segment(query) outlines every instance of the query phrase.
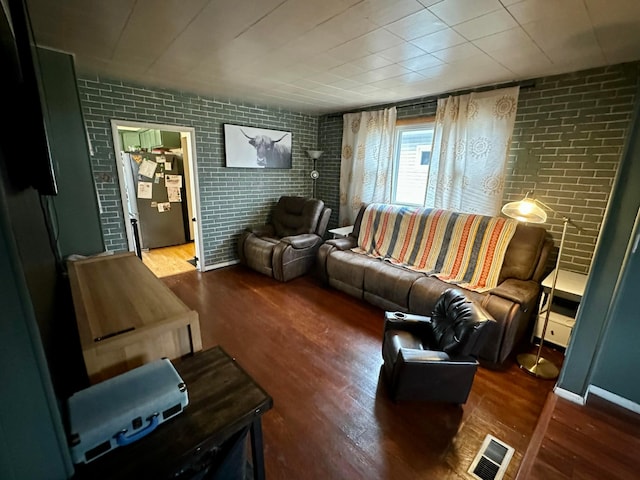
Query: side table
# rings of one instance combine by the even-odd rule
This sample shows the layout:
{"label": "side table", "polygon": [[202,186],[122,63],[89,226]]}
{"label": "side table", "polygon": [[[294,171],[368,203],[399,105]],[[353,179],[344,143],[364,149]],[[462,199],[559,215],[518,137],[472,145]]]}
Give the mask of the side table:
{"label": "side table", "polygon": [[342,227],[331,229],[330,228],[329,233],[333,234],[333,238],[336,238],[348,236],[353,230],[353,225]]}
{"label": "side table", "polygon": [[254,480],[265,479],[261,423],[261,416],[273,406],[272,398],[220,347],[215,347],[172,362],[187,386],[189,403],[182,413],[163,424],[143,438],[129,445],[118,448],[88,464],[76,465],[75,479],[184,479],[199,478],[203,469],[211,465],[208,460],[214,457],[218,448],[237,433],[248,427],[250,439]]}
{"label": "side table", "polygon": [[[587,279],[587,275],[559,269],[553,303],[549,317],[549,321],[544,340],[566,348],[568,344],[575,322],[577,311],[583,295]],[[546,310],[549,306],[548,302],[553,280],[554,270],[542,281],[543,295],[533,336],[537,339],[541,337]]]}

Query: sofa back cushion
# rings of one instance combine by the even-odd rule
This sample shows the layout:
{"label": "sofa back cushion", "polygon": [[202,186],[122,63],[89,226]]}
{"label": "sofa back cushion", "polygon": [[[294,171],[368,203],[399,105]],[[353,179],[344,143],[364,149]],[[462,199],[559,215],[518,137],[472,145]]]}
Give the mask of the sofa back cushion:
{"label": "sofa back cushion", "polygon": [[499,279],[499,283],[508,278],[513,278],[521,280],[527,280],[531,279],[538,265],[539,259],[544,246],[547,233],[543,227],[523,224],[519,223],[508,247],[505,255]]}
{"label": "sofa back cushion", "polygon": [[282,196],[279,200],[274,209],[272,217],[272,222],[275,234],[278,237],[292,236],[302,234],[315,233],[318,222],[324,209],[324,202],[320,200],[296,196]]}

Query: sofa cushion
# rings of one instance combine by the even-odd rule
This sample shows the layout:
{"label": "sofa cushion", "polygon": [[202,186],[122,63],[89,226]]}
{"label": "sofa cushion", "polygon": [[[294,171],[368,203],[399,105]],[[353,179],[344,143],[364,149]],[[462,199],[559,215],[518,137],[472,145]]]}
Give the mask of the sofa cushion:
{"label": "sofa cushion", "polygon": [[414,282],[425,275],[421,273],[402,268],[381,260],[370,260],[365,268],[364,275],[364,290],[370,294],[384,299],[404,309],[408,309],[409,305],[409,296],[410,290]]}
{"label": "sofa cushion", "polygon": [[350,251],[342,251],[334,250],[327,259],[326,266],[327,274],[332,280],[336,280],[341,283],[355,288],[362,291],[364,284],[364,272],[365,268],[372,260],[366,256],[354,254]]}
{"label": "sofa cushion", "polygon": [[544,246],[547,233],[544,228],[537,226],[527,225],[519,223],[506,251],[499,277],[498,285],[508,278],[513,278],[521,280],[527,280],[531,279],[537,266]]}

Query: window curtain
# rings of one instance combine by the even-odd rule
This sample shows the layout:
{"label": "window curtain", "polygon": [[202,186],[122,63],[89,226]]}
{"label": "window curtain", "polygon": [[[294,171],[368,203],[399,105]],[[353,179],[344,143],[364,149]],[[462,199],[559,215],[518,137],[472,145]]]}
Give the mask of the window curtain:
{"label": "window curtain", "polygon": [[344,226],[353,224],[362,204],[375,202],[389,203],[391,199],[391,180],[393,164],[392,160],[395,124],[396,120],[396,108],[393,107],[378,111],[372,111],[344,114],[344,119],[341,162],[339,224]]}
{"label": "window curtain", "polygon": [[506,166],[516,114],[519,90],[518,86],[509,88],[438,99],[432,158],[425,202],[426,207],[439,208],[494,216],[500,212],[504,187]]}

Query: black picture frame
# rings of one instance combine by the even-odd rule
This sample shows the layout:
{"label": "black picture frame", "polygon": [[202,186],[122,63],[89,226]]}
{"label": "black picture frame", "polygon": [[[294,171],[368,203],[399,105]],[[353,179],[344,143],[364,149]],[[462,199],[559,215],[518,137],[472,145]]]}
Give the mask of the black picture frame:
{"label": "black picture frame", "polygon": [[288,131],[282,131],[263,128],[228,124],[224,124],[225,157],[226,167],[235,168],[280,169],[292,169],[292,133]]}

